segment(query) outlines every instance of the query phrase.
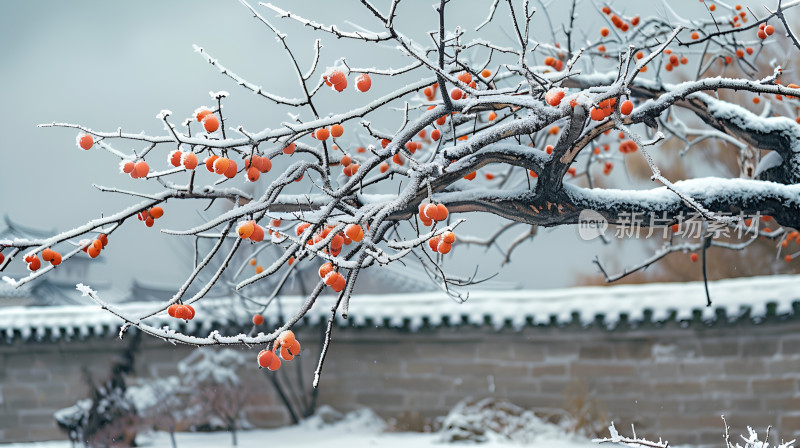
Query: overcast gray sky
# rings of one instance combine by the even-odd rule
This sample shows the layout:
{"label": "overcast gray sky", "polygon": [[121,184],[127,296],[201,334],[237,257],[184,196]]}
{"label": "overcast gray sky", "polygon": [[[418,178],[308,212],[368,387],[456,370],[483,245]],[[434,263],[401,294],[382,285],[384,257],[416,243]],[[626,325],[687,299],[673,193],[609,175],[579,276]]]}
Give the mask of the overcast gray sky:
{"label": "overcast gray sky", "polygon": [[[271,33],[236,1],[173,0],[166,2],[111,2],[96,0],[76,2],[6,2],[0,20],[0,82],[5,102],[1,115],[0,212],[23,224],[41,228],[69,229],[104,213],[108,215],[134,202],[130,197],[97,192],[92,183],[151,192],[154,188],[117,173],[117,158],[98,149],[83,151],[74,146],[75,131],[62,129],[39,129],[35,125],[54,121],[78,123],[100,130],[144,131],[152,135],[165,132],[155,116],[162,109],[171,109],[177,117],[187,117],[198,105],[211,104],[208,91],[228,90],[231,94],[225,109],[228,120],[252,130],[275,126],[286,117],[285,111],[254,96],[217,72],[192,50],[192,44],[200,45],[234,71],[287,97],[300,95],[285,55]],[[133,220],[116,233],[94,272],[94,280],[107,280],[123,287],[134,278],[150,283],[177,284],[185,277],[191,262],[175,238],[158,234],[160,228],[185,228],[200,220],[192,210],[205,204],[168,204],[166,216],[150,229]],[[542,289],[571,285],[575,272],[594,272],[593,255],[611,250],[578,239],[576,229],[542,230],[536,239],[520,248],[499,279]],[[305,64],[311,57],[314,37],[323,38],[322,68],[344,54],[356,66],[398,67],[409,63],[390,47],[362,46],[362,51],[346,53],[344,43],[276,17],[264,7],[256,7],[285,33]],[[347,19],[377,30],[374,18],[363,11],[358,2],[275,2],[282,7],[348,29]],[[397,22],[402,31],[420,40],[437,25],[430,0],[402,2]],[[491,1],[453,2],[447,26],[460,23],[470,30],[485,18]],[[453,269],[462,273],[471,273],[474,259],[482,261],[481,273],[490,274],[497,270],[497,252],[459,248]],[[497,226],[495,221],[476,218],[464,228],[486,233]],[[484,35],[506,45],[512,44],[499,26],[487,27]],[[326,93],[319,101],[325,111],[334,111],[341,99]],[[558,0],[549,10],[555,22],[566,13]],[[534,21],[538,32],[549,32],[542,14]],[[617,6],[649,6],[650,2],[614,1]],[[375,92],[391,88],[385,80],[373,80]],[[596,25],[595,11],[584,11],[588,24]],[[116,142],[117,148],[126,152],[138,147]],[[698,7],[696,0],[678,2],[687,8]],[[166,167],[166,154],[151,161]],[[507,21],[505,9],[500,11],[500,21]],[[582,8],[594,8],[587,0]]]}

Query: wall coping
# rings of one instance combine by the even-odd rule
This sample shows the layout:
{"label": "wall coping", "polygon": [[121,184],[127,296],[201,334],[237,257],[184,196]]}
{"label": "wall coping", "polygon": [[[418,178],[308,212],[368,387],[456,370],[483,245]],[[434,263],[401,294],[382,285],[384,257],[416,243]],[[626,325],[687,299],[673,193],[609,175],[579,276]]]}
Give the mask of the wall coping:
{"label": "wall coping", "polygon": [[[647,322],[689,322],[694,320],[734,322],[746,317],[758,321],[772,315],[794,315],[795,302],[800,303],[800,275],[784,275],[722,280],[708,283],[713,305],[707,308],[703,282],[675,283],[660,283],[603,287],[579,287],[545,290],[477,291],[470,293],[467,302],[458,303],[441,291],[407,294],[357,295],[350,298],[350,316],[348,320],[337,317],[339,325],[405,328],[415,331],[423,326],[488,325],[498,329],[509,325],[517,330],[530,325],[566,325],[577,321],[584,325],[600,322],[611,330],[622,322],[634,325]],[[123,321],[85,298],[88,305],[32,307],[11,306],[0,308],[0,339],[10,343],[17,339],[33,341],[109,336],[116,334]],[[167,325],[193,333],[204,333],[225,324],[235,324],[241,328],[258,308],[241,297],[208,298],[194,304],[197,311],[195,319],[183,324],[163,313],[147,320],[150,325],[160,327]],[[323,294],[304,320],[304,324],[317,325],[327,320],[335,297]],[[274,302],[264,314],[268,325],[277,324],[279,308],[288,312],[297,309],[306,298],[296,296],[280,297],[280,308]],[[130,316],[146,315],[161,308],[157,302],[131,302],[112,306]],[[231,306],[239,302],[246,306]]]}

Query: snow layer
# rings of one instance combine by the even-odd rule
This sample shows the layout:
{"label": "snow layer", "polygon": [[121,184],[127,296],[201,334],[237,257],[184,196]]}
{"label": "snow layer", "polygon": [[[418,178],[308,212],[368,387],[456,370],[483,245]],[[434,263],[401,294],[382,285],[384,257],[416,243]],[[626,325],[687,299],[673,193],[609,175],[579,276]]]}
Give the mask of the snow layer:
{"label": "snow layer", "polygon": [[[440,441],[438,433],[399,433],[383,432],[384,423],[372,411],[364,409],[347,414],[343,420],[330,424],[321,425],[314,417],[298,425],[278,429],[245,431],[238,432],[238,447],[245,448],[278,447],[305,448],[317,448],[323,446],[329,448],[375,447],[392,448],[442,448],[448,446],[466,446],[462,444],[445,444]],[[176,433],[177,447],[208,448],[231,447],[231,437],[226,431],[213,433]],[[599,446],[586,439],[582,439],[559,432],[548,432],[537,438],[535,446],[554,448],[586,448]],[[158,432],[150,436],[137,436],[137,442],[144,447],[171,447],[168,433]],[[70,443],[66,441],[55,441],[39,443],[22,443],[3,445],[4,448],[70,448]],[[479,445],[471,444],[466,445],[487,448],[521,446],[497,439]]]}
{"label": "snow layer", "polygon": [[[613,328],[623,315],[633,324],[649,319],[660,322],[671,320],[692,320],[696,311],[706,322],[718,319],[717,310],[722,309],[731,321],[749,313],[750,318],[759,319],[767,315],[768,304],[774,304],[776,314],[793,314],[793,302],[800,301],[800,276],[789,276],[768,276],[725,280],[709,283],[713,307],[705,307],[705,295],[702,282],[586,287],[546,290],[474,291],[464,304],[456,303],[440,292],[353,296],[350,301],[350,323],[339,317],[339,324],[402,327],[408,325],[413,331],[424,325],[482,325],[488,320],[496,329],[509,323],[518,330],[528,324],[541,325],[571,323],[574,315],[585,325],[593,323],[598,315],[603,315],[605,324]],[[41,339],[46,335],[52,338],[115,335],[122,322],[118,317],[96,306],[87,298],[87,306],[39,307],[0,307],[0,337],[10,341],[20,336],[24,339]],[[246,324],[253,316],[234,298],[222,299],[204,299],[196,303],[197,316],[186,324],[186,331],[206,333],[224,323]],[[148,315],[159,308],[160,304],[136,302],[116,305],[114,309],[130,317]],[[307,316],[310,325],[316,325],[327,319],[334,296],[327,295],[320,298]],[[156,327],[167,325],[176,330],[181,322],[162,313],[145,321]],[[285,310],[298,309],[305,299],[300,297],[281,297],[281,307]],[[278,323],[278,307],[273,303],[264,314],[269,328]]]}

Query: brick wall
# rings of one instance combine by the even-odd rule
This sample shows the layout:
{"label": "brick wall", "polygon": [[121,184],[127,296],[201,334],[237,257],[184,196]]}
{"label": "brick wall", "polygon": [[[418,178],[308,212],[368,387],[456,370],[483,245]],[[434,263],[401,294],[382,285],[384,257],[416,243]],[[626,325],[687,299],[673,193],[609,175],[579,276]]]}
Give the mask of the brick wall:
{"label": "brick wall", "polygon": [[[746,319],[737,322],[708,325],[702,323],[626,326],[610,331],[598,326],[584,328],[577,324],[563,326],[527,327],[521,331],[472,326],[423,328],[416,332],[373,327],[336,329],[323,374],[319,402],[345,411],[368,405],[400,428],[420,429],[427,418],[445,415],[452,405],[466,397],[498,397],[544,413],[555,413],[567,406],[565,393],[583,388],[621,429],[636,424],[637,434],[667,439],[674,445],[689,443],[721,445],[723,427],[720,415],[725,414],[733,434],[744,433],[748,424],[763,432],[772,424],[771,435],[787,440],[800,437],[800,319],[770,319],[757,325]],[[96,378],[106,378],[111,358],[122,351],[125,343],[110,337],[70,342],[20,342],[0,346],[0,442],[65,438],[53,421],[52,412],[87,396],[88,390],[82,379],[82,366],[91,366]],[[247,407],[249,421],[257,426],[279,426],[290,421],[264,371],[253,368],[244,373],[245,385],[253,392]],[[144,377],[177,373],[176,363],[192,350],[145,337],[137,359],[137,375]],[[296,331],[306,350],[302,363],[306,385],[312,380],[316,359],[319,328],[303,328]],[[247,352],[254,358],[257,350]]]}

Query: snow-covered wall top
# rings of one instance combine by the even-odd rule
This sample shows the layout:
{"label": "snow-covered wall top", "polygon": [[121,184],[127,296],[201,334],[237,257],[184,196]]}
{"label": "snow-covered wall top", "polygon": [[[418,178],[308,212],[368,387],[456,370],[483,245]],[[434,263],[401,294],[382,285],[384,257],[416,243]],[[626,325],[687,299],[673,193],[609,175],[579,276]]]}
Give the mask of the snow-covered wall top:
{"label": "snow-covered wall top", "polygon": [[[699,312],[703,320],[711,321],[717,318],[719,309],[723,309],[728,319],[735,320],[745,315],[758,320],[767,315],[769,304],[774,306],[773,312],[779,315],[793,314],[793,303],[800,301],[800,276],[767,276],[711,282],[709,286],[714,305],[708,309],[702,282],[686,283],[669,283],[604,287],[581,287],[553,290],[479,291],[471,293],[466,303],[456,303],[442,293],[431,292],[412,294],[353,296],[350,302],[350,324],[397,327],[409,326],[413,330],[424,325],[483,325],[488,321],[497,329],[509,322],[517,330],[529,324],[569,324],[576,315],[584,325],[594,322],[597,315],[603,315],[605,324],[613,328],[625,314],[629,323],[635,324],[649,319],[656,322],[671,320],[690,321]],[[0,338],[10,342],[15,338],[32,339],[115,335],[121,323],[120,319],[92,304],[84,306],[18,307],[0,308]],[[226,324],[232,324],[240,329],[247,326],[255,310],[252,305],[231,306],[239,298],[202,300],[196,304],[196,318],[185,324],[189,332],[205,332]],[[272,303],[265,315],[267,323],[271,325],[277,322],[279,308],[288,311],[300,306],[301,297],[282,297],[280,305]],[[334,296],[323,296],[309,313],[305,322],[314,325],[327,318]],[[136,317],[152,313],[159,305],[152,302],[133,303],[115,306],[119,310]],[[148,320],[152,326],[185,325],[163,313]],[[339,317],[339,324],[348,325],[347,321]]]}

